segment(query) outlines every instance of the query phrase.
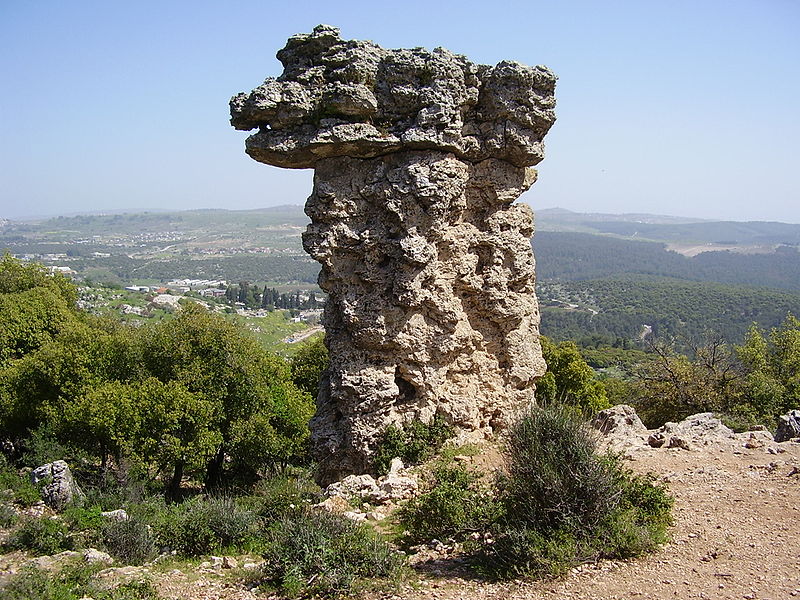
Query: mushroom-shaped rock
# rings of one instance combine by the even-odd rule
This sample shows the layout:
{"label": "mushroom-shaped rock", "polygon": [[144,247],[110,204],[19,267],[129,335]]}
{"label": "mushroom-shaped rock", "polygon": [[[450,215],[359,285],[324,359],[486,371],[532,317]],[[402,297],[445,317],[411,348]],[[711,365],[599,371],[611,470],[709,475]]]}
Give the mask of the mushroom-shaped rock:
{"label": "mushroom-shaped rock", "polygon": [[369,41],[343,40],[336,28],[320,25],[312,33],[293,36],[277,55],[284,67],[283,74],[231,99],[231,123],[239,130],[257,130],[246,140],[246,152],[257,161],[284,168],[315,168],[314,187],[305,209],[312,221],[303,237],[304,247],[322,266],[318,285],[328,294],[323,321],[332,363],[322,382],[311,427],[321,483],[327,484],[351,474],[374,473],[372,459],[384,429],[418,420],[428,422],[438,415],[463,436],[488,434],[505,427],[516,411],[533,401],[534,381],[546,371],[538,339],[539,313],[534,288],[534,262],[530,244],[534,221],[530,208],[513,202],[536,181],[533,166],[543,159],[543,138],[555,120],[554,75],[546,68],[504,61],[494,66],[480,65],[444,49],[384,49]]}

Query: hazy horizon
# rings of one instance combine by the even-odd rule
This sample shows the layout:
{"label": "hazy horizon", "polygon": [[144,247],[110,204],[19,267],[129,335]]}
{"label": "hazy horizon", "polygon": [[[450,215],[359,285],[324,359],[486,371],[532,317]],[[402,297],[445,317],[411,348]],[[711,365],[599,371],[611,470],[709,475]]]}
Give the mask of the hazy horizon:
{"label": "hazy horizon", "polygon": [[[25,222],[40,221],[62,217],[67,218],[82,216],[122,215],[129,214],[182,212],[193,211],[217,211],[252,212],[291,207],[300,209],[304,208],[304,203],[282,203],[270,206],[243,208],[206,207],[188,208],[169,208],[145,207],[139,208],[135,207],[78,211],[72,211],[61,213],[34,215],[23,215],[12,218],[0,214],[0,219],[7,219],[11,221]],[[718,222],[722,221],[739,222],[777,222],[794,225],[800,225],[800,222],[757,219],[741,219],[699,218],[676,214],[635,212],[631,211],[621,212],[589,211],[575,211],[557,206],[542,207],[534,210],[535,214],[545,211],[565,211],[576,214],[595,215],[662,217],[672,219],[684,219],[688,221],[705,222]]]}
{"label": "hazy horizon", "polygon": [[583,0],[493,3],[490,10],[480,10],[460,2],[426,3],[410,0],[394,11],[376,10],[375,4],[351,1],[334,4],[312,1],[298,11],[247,0],[233,7],[212,2],[64,3],[47,0],[35,3],[7,2],[0,5],[0,75],[5,85],[0,104],[0,218],[123,210],[146,205],[172,210],[219,208],[243,210],[285,204],[303,204],[312,187],[312,172],[280,169],[257,163],[244,154],[245,134],[229,126],[228,99],[283,71],[274,56],[290,36],[325,22],[340,27],[343,39],[370,39],[387,48],[443,46],[478,63],[493,64],[505,59],[548,66],[560,77],[556,91],[558,120],[546,139],[546,158],[538,167],[540,180],[521,198],[536,209],[558,206],[575,212],[659,214],[701,219],[800,223],[800,177],[795,163],[800,129],[797,100],[800,95],[800,3],[787,0],[711,0],[704,2],[643,3],[632,0],[599,4]]}

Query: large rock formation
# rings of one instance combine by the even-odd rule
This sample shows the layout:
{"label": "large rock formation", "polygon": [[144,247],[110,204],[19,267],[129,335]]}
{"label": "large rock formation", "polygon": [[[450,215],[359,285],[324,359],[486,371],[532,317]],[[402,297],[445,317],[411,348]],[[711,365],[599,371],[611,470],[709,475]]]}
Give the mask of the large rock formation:
{"label": "large rock formation", "polygon": [[530,243],[534,223],[529,208],[512,202],[537,179],[532,167],[544,157],[542,139],[554,121],[554,76],[548,69],[504,61],[493,67],[473,63],[444,49],[385,50],[370,42],[341,40],[337,29],[320,25],[310,34],[293,36],[278,54],[285,73],[231,99],[231,123],[239,130],[259,129],[246,140],[246,152],[257,161],[287,168],[315,168],[314,189],[305,209],[312,221],[303,239],[306,250],[323,265],[319,283],[328,294],[324,320],[332,364],[318,396],[318,411],[311,425],[324,483],[348,474],[370,472],[370,454],[386,426],[439,415],[461,432],[487,433],[503,427],[514,411],[533,400],[534,381],[545,369],[538,340],[539,314],[534,289],[534,264]]}

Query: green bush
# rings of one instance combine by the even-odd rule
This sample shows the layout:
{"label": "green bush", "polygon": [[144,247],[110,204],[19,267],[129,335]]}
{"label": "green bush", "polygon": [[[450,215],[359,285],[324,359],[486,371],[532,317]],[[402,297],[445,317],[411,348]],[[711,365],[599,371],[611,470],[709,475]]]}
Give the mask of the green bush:
{"label": "green bush", "polygon": [[401,563],[399,556],[393,552],[387,543],[369,526],[355,523],[341,516],[328,513],[306,510],[284,518],[267,531],[267,550],[264,555],[265,561],[261,571],[265,586],[277,590],[290,597],[317,597],[330,598],[352,593],[363,584],[365,578],[389,579],[398,574]]}
{"label": "green bush", "polygon": [[68,527],[75,531],[95,530],[100,528],[104,524],[104,519],[100,506],[81,506],[75,505],[67,508],[63,513],[63,518]]}
{"label": "green bush", "polygon": [[0,596],[6,600],[78,600],[89,597],[95,600],[160,600],[150,581],[137,581],[124,583],[110,590],[95,586],[91,580],[97,568],[84,565],[79,567],[66,568],[57,574],[34,568],[26,569],[10,577],[0,588]]}
{"label": "green bush", "polygon": [[429,491],[412,500],[400,510],[400,523],[408,535],[411,542],[418,543],[436,538],[441,540],[446,539],[461,541],[470,533],[486,531],[500,516],[503,507],[495,500],[492,490],[486,485],[481,483],[478,476],[468,471],[463,466],[439,465],[432,473],[433,483]]}
{"label": "green bush", "polygon": [[249,507],[268,523],[275,521],[304,509],[308,505],[316,503],[323,499],[319,486],[305,472],[293,475],[279,476],[261,481],[256,487],[252,495],[244,499]]}
{"label": "green bush", "polygon": [[552,405],[543,409],[535,409],[518,421],[510,431],[507,442],[507,474],[501,482],[508,513],[515,521],[550,530],[556,530],[563,526],[579,532],[589,532],[619,503],[615,461],[596,455],[593,435],[571,408],[558,405]]}
{"label": "green bush", "polygon": [[75,461],[70,459],[77,454],[75,450],[60,442],[54,427],[50,424],[44,424],[31,431],[28,437],[22,441],[23,452],[21,458],[21,463],[25,466],[33,468],[58,460],[67,459],[72,465]]}
{"label": "green bush", "polygon": [[442,445],[453,436],[453,429],[437,414],[430,423],[424,423],[420,421],[414,421],[402,429],[391,425],[384,431],[375,453],[373,461],[374,468],[378,474],[386,474],[390,467],[392,458],[398,457],[402,459],[405,464],[418,464],[428,459],[441,449]]}
{"label": "green bush", "polygon": [[6,502],[0,502],[0,528],[8,528],[14,525],[18,518],[17,513],[14,509],[14,507]]}
{"label": "green bush", "polygon": [[26,507],[30,506],[41,500],[41,495],[39,490],[31,481],[29,477],[20,474],[14,469],[4,464],[0,468],[0,491],[7,490],[11,491],[14,502]]}
{"label": "green bush", "polygon": [[257,530],[258,520],[256,515],[239,506],[231,498],[204,498],[198,497],[180,504],[168,507],[155,522],[156,538],[159,546],[168,547],[184,556],[199,556],[229,548],[241,547],[252,540]]}
{"label": "green bush", "polygon": [[577,408],[588,417],[611,406],[603,382],[599,380],[595,372],[586,362],[576,344],[570,341],[555,343],[543,335],[541,338],[542,354],[548,368],[547,373],[537,381],[536,399],[541,404],[559,403]]}
{"label": "green bush", "polygon": [[506,475],[498,482],[505,513],[493,527],[494,539],[482,549],[479,569],[496,577],[541,576],[561,573],[576,564],[597,559],[631,557],[653,549],[665,541],[667,528],[671,522],[672,497],[650,477],[635,475],[623,467],[618,456],[596,454],[592,435],[573,409],[555,405],[542,409],[535,409],[519,420],[509,433]]}
{"label": "green bush", "polygon": [[134,565],[140,565],[154,558],[157,554],[157,549],[150,529],[147,524],[137,518],[130,518],[126,520],[110,521],[105,524],[102,530],[104,546],[113,557],[125,564]]}
{"label": "green bush", "polygon": [[11,549],[27,550],[38,555],[50,555],[65,550],[72,549],[73,545],[69,532],[65,524],[58,520],[47,518],[26,518],[20,524],[10,535],[6,542],[5,546]]}

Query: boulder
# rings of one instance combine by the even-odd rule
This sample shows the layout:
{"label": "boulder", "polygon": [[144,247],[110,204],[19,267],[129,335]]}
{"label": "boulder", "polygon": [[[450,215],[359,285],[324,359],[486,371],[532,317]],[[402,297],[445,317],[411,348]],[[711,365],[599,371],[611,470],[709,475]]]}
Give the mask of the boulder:
{"label": "boulder", "polygon": [[395,473],[391,473],[379,480],[379,486],[384,497],[384,501],[398,500],[411,498],[417,495],[418,491],[418,483],[415,478]]}
{"label": "boulder", "polygon": [[108,553],[92,548],[88,548],[82,551],[82,557],[85,562],[89,564],[96,565],[98,564],[107,566],[113,564],[114,560]]}
{"label": "boulder", "polygon": [[44,502],[54,510],[61,510],[78,497],[82,497],[83,493],[75,482],[66,461],[59,460],[38,467],[31,472],[31,479],[34,484],[42,485],[41,491]]}
{"label": "boulder", "polygon": [[689,450],[697,446],[702,446],[719,443],[735,439],[735,435],[733,431],[724,425],[711,413],[699,413],[688,417],[679,423],[668,422],[649,436],[648,443],[651,447],[679,448]]}
{"label": "boulder", "polygon": [[624,453],[630,453],[647,448],[646,440],[647,430],[633,408],[627,405],[617,405],[599,412],[592,420],[591,424],[601,435],[599,446],[603,449]]}
{"label": "boulder", "polygon": [[346,477],[340,481],[332,483],[324,490],[327,497],[341,497],[347,500],[354,499],[358,499],[364,501],[377,501],[382,500],[383,495],[375,479],[370,475],[365,474],[363,475],[351,475]]}
{"label": "boulder", "polygon": [[646,434],[647,430],[633,407],[626,405],[617,405],[599,412],[591,421],[592,426],[606,436],[625,437],[635,435],[642,435]]}
{"label": "boulder", "polygon": [[786,414],[779,417],[778,422],[778,426],[774,438],[775,442],[783,442],[791,439],[800,437],[800,410],[795,409],[790,411]]}

